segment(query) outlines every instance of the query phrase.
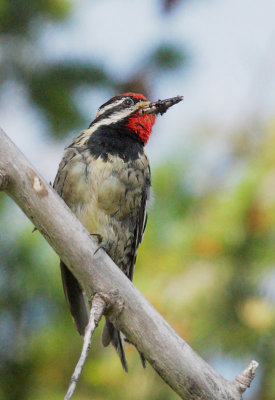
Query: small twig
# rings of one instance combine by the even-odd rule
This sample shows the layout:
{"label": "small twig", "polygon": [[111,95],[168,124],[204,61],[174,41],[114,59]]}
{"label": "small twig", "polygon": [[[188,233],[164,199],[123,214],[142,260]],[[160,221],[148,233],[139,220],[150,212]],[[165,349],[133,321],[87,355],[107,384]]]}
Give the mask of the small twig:
{"label": "small twig", "polygon": [[259,365],[257,361],[253,360],[252,360],[248,366],[243,372],[236,376],[235,381],[234,379],[233,383],[237,388],[240,393],[242,393],[248,388],[249,388],[251,383],[255,376],[255,372],[258,366]]}
{"label": "small twig", "polygon": [[0,169],[0,191],[6,189],[9,183],[10,179],[8,175],[4,172],[3,173]]}
{"label": "small twig", "polygon": [[103,314],[106,304],[104,300],[100,295],[96,294],[92,300],[92,304],[90,312],[89,321],[87,326],[85,332],[81,354],[70,381],[69,387],[65,396],[63,400],[70,400],[74,392],[89,352],[91,346],[91,342],[94,331],[98,324]]}

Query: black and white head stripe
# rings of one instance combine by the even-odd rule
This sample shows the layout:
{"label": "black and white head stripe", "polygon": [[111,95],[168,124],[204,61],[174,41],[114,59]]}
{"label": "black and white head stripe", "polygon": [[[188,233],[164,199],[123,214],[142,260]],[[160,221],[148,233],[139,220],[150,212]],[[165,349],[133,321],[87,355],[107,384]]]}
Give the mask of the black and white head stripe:
{"label": "black and white head stripe", "polygon": [[99,108],[98,113],[94,121],[90,124],[89,128],[96,126],[97,127],[103,125],[108,125],[116,123],[128,117],[137,110],[136,104],[143,100],[139,98],[135,98],[131,96],[120,95],[112,98],[107,102],[105,103]]}

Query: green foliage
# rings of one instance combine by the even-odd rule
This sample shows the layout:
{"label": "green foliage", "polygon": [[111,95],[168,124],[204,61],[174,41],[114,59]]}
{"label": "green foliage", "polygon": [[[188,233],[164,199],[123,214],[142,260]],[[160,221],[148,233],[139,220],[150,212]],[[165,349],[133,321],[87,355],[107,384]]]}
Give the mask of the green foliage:
{"label": "green foliage", "polygon": [[178,48],[172,44],[169,45],[165,44],[167,45],[162,45],[157,48],[154,52],[153,55],[152,60],[156,67],[157,68],[166,70],[165,69],[177,68],[182,64],[184,60],[184,56],[182,52],[182,49]]}
{"label": "green foliage", "polygon": [[71,8],[71,2],[67,0],[29,0],[25,1],[17,0],[0,0],[0,33],[25,36],[29,34],[31,29],[31,23],[38,20],[40,18],[52,19],[57,20],[62,19],[67,16]]}
{"label": "green foliage", "polygon": [[115,86],[114,82],[106,75],[102,68],[86,64],[64,63],[48,66],[43,70],[36,71],[30,75],[28,82],[29,92],[34,103],[42,109],[46,115],[47,122],[50,124],[56,136],[67,133],[72,126],[79,126],[84,123],[85,117],[81,112],[74,99],[74,91],[80,85],[108,87]]}

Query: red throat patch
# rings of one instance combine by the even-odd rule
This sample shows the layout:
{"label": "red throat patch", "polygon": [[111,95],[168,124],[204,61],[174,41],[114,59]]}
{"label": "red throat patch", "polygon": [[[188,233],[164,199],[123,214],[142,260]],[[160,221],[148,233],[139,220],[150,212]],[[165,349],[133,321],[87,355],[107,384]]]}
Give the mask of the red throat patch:
{"label": "red throat patch", "polygon": [[127,125],[127,127],[128,127],[136,133],[144,143],[146,145],[150,136],[152,132],[152,128],[155,122],[156,116],[148,114],[139,115],[137,112],[130,119]]}
{"label": "red throat patch", "polygon": [[[150,115],[144,114],[145,115],[140,115],[136,112],[130,119],[127,125],[130,129],[134,131],[144,143],[145,146],[152,132],[152,128],[155,122],[156,117],[154,115]],[[147,101],[147,99],[144,95],[137,93],[129,92],[123,93],[124,96],[128,96]]]}

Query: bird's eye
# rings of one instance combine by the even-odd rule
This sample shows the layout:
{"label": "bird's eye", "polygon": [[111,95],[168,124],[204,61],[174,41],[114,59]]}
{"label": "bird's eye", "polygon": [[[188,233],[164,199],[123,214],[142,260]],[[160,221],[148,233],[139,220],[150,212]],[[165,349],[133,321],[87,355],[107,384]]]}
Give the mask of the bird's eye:
{"label": "bird's eye", "polygon": [[124,100],[123,104],[126,106],[130,106],[134,105],[134,101],[130,98],[128,98]]}

